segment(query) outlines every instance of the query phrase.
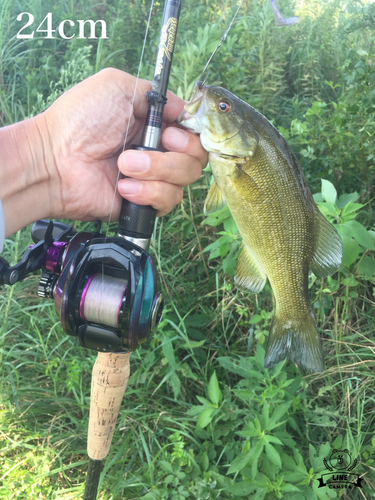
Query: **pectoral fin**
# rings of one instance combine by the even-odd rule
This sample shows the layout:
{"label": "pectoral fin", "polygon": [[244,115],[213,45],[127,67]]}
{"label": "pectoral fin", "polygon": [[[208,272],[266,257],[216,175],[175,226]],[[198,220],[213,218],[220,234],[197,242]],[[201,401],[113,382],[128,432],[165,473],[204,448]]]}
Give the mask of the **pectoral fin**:
{"label": "pectoral fin", "polygon": [[250,290],[256,293],[262,290],[266,282],[266,275],[262,269],[260,264],[251,250],[247,245],[243,244],[242,249],[237,266],[234,281],[236,286],[241,289]]}
{"label": "pectoral fin", "polygon": [[226,203],[218,184],[214,181],[209,191],[205,201],[204,208],[204,215],[208,215],[219,210],[224,207],[225,203]]}
{"label": "pectoral fin", "polygon": [[315,219],[314,224],[316,239],[315,251],[310,266],[310,268],[317,277],[324,277],[333,273],[340,267],[342,259],[342,243],[339,235],[334,227],[316,208]]}

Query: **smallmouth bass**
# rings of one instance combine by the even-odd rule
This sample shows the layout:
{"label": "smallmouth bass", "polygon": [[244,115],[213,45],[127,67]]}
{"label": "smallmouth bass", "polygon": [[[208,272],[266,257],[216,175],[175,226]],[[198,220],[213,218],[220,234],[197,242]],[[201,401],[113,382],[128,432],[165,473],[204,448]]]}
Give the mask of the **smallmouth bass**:
{"label": "smallmouth bass", "polygon": [[204,210],[206,214],[214,212],[227,204],[243,239],[241,252],[235,274],[235,283],[237,287],[255,292],[262,291],[268,277],[276,302],[275,313],[271,324],[265,358],[265,368],[271,367],[287,358],[309,372],[320,372],[324,370],[323,350],[314,315],[308,300],[308,272],[309,268],[318,278],[331,274],[339,268],[342,258],[342,245],[338,233],[320,212],[314,201],[302,170],[293,152],[274,126],[260,113],[228,91],[220,87],[206,86],[198,82],[194,95],[176,121],[179,125],[200,135],[201,144],[209,153],[209,162],[215,180],[206,198]]}

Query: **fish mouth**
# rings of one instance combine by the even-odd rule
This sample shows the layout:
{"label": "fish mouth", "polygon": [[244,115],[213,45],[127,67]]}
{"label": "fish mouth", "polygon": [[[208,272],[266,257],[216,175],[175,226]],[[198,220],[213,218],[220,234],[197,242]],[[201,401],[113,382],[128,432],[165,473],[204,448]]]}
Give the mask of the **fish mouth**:
{"label": "fish mouth", "polygon": [[206,90],[202,82],[197,81],[195,85],[192,97],[190,101],[186,103],[185,107],[177,118],[175,122],[191,132],[199,134],[203,132],[203,128],[200,122],[203,115],[204,115],[206,106],[204,106],[204,102]]}
{"label": "fish mouth", "polygon": [[226,154],[219,152],[221,151],[214,152],[216,151],[212,151],[211,153],[225,159],[237,161],[243,161],[246,157],[239,156]]}
{"label": "fish mouth", "polygon": [[180,125],[185,129],[190,132],[201,134],[203,130],[196,117],[184,109],[175,121],[176,124]]}

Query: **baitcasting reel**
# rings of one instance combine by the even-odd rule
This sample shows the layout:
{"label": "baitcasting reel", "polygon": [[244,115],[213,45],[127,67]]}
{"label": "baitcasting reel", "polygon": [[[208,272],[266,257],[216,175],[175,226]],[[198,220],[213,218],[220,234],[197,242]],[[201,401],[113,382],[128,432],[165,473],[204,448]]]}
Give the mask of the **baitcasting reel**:
{"label": "baitcasting reel", "polygon": [[83,347],[102,352],[130,352],[147,340],[148,334],[159,323],[162,312],[162,297],[157,288],[157,275],[151,258],[145,250],[122,236],[107,238],[100,234],[101,222],[97,223],[95,232],[76,232],[73,227],[63,223],[40,220],[33,225],[32,237],[35,244],[28,249],[19,263],[12,267],[0,256],[0,283],[13,284],[25,278],[29,273],[38,269],[45,269],[39,284],[38,295],[45,298],[54,298],[55,308],[65,332],[70,335],[78,337]]}

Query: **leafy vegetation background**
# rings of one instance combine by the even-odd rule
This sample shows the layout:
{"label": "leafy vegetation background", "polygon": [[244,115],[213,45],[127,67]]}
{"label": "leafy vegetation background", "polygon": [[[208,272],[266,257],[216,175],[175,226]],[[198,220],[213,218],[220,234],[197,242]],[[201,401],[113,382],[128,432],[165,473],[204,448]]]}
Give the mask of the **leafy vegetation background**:
{"label": "leafy vegetation background", "polygon": [[[226,208],[205,220],[202,207],[211,179],[208,168],[197,183],[187,188],[183,202],[170,214],[157,222],[152,247],[167,305],[161,325],[148,344],[131,355],[132,373],[101,482],[100,499],[254,499],[327,500],[331,498],[362,499],[375,497],[375,459],[374,224],[375,52],[374,48],[375,4],[364,0],[278,0],[278,5],[284,16],[299,15],[298,25],[276,28],[268,0],[245,0],[233,29],[210,66],[209,84],[221,84],[258,109],[277,126],[295,151],[322,212],[337,226],[344,243],[344,264],[334,276],[319,280],[311,276],[309,292],[322,336],[327,368],[323,374],[305,375],[291,362],[264,371],[263,360],[273,306],[269,285],[258,295],[236,291],[232,280],[239,244],[237,229]],[[82,495],[87,467],[86,445],[91,371],[96,354],[81,349],[75,339],[66,336],[58,322],[52,301],[41,301],[36,295],[38,276],[32,276],[14,287],[0,290],[1,453],[0,499],[73,499]],[[0,122],[4,126],[42,111],[66,89],[104,67],[114,66],[136,75],[150,3],[142,0],[72,1],[0,0]],[[236,2],[184,0],[169,88],[186,99],[237,7]],[[35,18],[33,29],[52,11],[54,30],[63,19],[105,19],[109,40],[44,38],[44,33],[36,33],[34,39],[21,40],[14,38],[22,24],[15,20],[19,12],[31,12]],[[328,460],[333,449],[348,449],[364,487],[339,490],[318,487],[317,477],[326,471],[323,459]],[[156,4],[140,76],[152,78],[163,5]],[[31,242],[28,227],[7,241],[4,256],[14,264]],[[75,223],[77,229],[92,228],[89,224]]]}

